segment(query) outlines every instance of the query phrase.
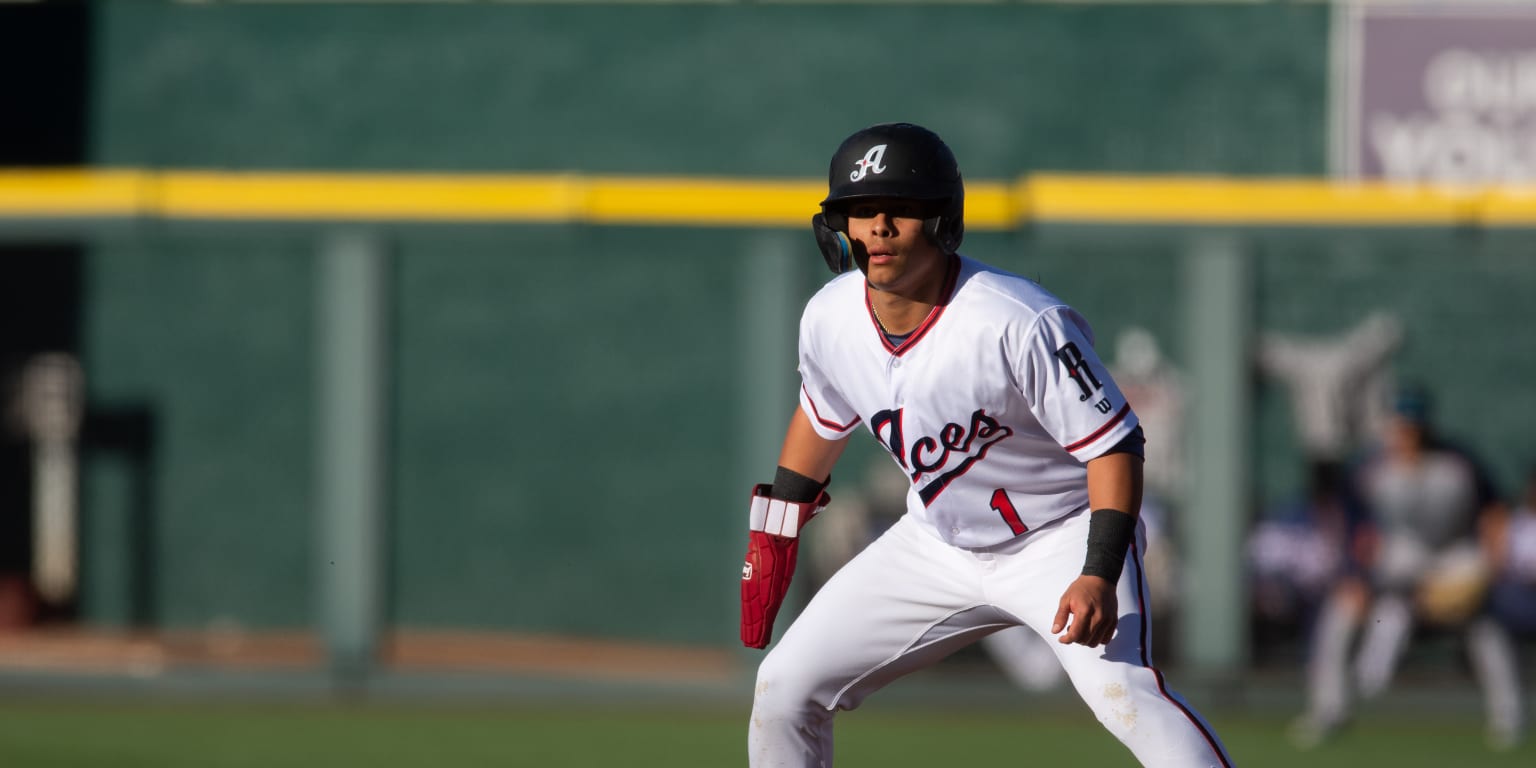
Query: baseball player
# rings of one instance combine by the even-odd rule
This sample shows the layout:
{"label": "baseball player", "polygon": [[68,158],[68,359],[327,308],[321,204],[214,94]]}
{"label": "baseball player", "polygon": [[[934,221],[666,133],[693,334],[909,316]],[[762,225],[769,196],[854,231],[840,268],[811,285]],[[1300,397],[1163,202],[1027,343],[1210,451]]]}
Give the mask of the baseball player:
{"label": "baseball player", "polygon": [[1137,418],[1096,354],[1089,325],[1078,313],[1035,283],[958,254],[963,232],[963,183],[953,153],[937,135],[916,125],[900,123],[871,126],[847,138],[831,158],[828,195],[811,226],[834,278],[807,303],[799,335],[800,407],[789,422],[774,481],[753,488],[742,590],[742,642],[764,648],[795,562],[799,532],[826,503],[831,472],[851,434],[862,425],[907,476],[906,514],[823,585],[759,667],[748,740],[751,766],[831,766],[833,759],[833,719],[885,685],[991,633],[1021,624],[1047,638],[1073,685],[1104,726],[1146,766],[1231,766],[1231,761],[1211,727],[1171,689],[1152,662],[1140,508],[1143,439]]}
{"label": "baseball player", "polygon": [[[1507,632],[1484,608],[1490,569],[1479,539],[1480,520],[1500,515],[1503,506],[1482,468],[1468,453],[1442,441],[1432,428],[1429,397],[1418,388],[1406,387],[1399,393],[1380,448],[1355,469],[1355,481],[1369,520],[1364,529],[1362,574],[1348,576],[1332,589],[1314,629],[1308,672],[1308,710],[1292,727],[1292,737],[1302,748],[1320,745],[1350,720],[1353,694],[1369,698],[1387,690],[1416,627],[1434,626],[1464,633],[1471,665],[1484,693],[1489,746],[1502,751],[1512,748],[1522,739],[1524,718],[1514,646]],[[1361,634],[1351,669],[1350,656],[1357,631]]]}
{"label": "baseball player", "polygon": [[1515,636],[1536,641],[1536,466],[1528,471],[1522,494],[1511,513],[1489,517],[1483,532],[1495,577],[1490,589],[1490,610]]}

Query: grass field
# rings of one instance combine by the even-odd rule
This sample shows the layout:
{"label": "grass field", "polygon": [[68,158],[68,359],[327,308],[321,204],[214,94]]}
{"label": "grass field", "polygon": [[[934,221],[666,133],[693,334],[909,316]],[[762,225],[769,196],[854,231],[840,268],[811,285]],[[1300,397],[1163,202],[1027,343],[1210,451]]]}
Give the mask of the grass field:
{"label": "grass field", "polygon": [[[260,768],[451,766],[502,766],[550,768],[707,768],[745,765],[744,709],[667,705],[543,710],[523,707],[297,704],[203,701],[50,699],[0,699],[0,765],[9,768]],[[838,765],[844,768],[934,768],[938,766],[1134,766],[1129,754],[1081,712],[971,714],[913,709],[882,710],[871,707],[839,717]],[[1285,741],[1281,718],[1211,716],[1238,764],[1250,768],[1306,766],[1310,768],[1456,768],[1536,765],[1536,748],[1529,744],[1512,753],[1491,753],[1484,746],[1476,713],[1445,717],[1366,716],[1335,743],[1311,752],[1298,752]]]}

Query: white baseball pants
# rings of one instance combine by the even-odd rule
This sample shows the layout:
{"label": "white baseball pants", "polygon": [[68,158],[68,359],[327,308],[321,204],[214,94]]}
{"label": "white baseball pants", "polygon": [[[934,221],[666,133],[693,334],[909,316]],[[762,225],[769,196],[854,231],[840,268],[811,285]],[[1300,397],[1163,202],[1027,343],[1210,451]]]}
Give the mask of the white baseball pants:
{"label": "white baseball pants", "polygon": [[1075,688],[1100,721],[1145,766],[1161,768],[1231,767],[1231,761],[1210,725],[1167,686],[1160,671],[1151,665],[1149,601],[1140,557],[1146,543],[1141,528],[1118,587],[1120,617],[1116,635],[1107,646],[1061,645],[1049,632],[1062,592],[1082,572],[1089,515],[1081,512],[989,551],[964,550],[943,543],[906,516],[834,575],[813,598],[759,667],[748,737],[749,763],[755,768],[826,768],[833,763],[833,718],[837,711],[855,709],[866,697],[901,676],[937,662],[954,651],[1002,628],[1023,623],[1047,638]]}

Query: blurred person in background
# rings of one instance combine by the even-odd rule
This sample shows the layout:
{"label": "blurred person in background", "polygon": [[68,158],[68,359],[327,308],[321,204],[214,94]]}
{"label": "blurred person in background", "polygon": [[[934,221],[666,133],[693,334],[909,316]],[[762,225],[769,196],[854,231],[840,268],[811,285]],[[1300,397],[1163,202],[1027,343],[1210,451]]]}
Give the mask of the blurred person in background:
{"label": "blurred person in background", "polygon": [[[1350,570],[1330,592],[1314,629],[1308,675],[1308,710],[1291,728],[1298,747],[1316,747],[1349,722],[1353,692],[1368,698],[1386,691],[1411,638],[1420,630],[1454,631],[1463,637],[1474,674],[1483,691],[1490,748],[1513,749],[1523,735],[1523,715],[1513,643],[1505,630],[1486,610],[1491,568],[1479,536],[1487,516],[1501,514],[1502,505],[1482,468],[1469,453],[1444,441],[1433,426],[1429,393],[1413,387],[1400,390],[1379,447],[1354,471],[1354,485],[1368,519],[1353,543],[1362,570]],[[1348,659],[1361,626],[1365,628],[1351,666]]]}
{"label": "blurred person in background", "polygon": [[1489,611],[1508,631],[1523,640],[1536,640],[1536,465],[1528,473],[1522,493],[1511,513],[1488,517],[1483,534],[1495,580],[1490,588]]}
{"label": "blurred person in background", "polygon": [[1360,522],[1359,506],[1349,491],[1346,466],[1338,461],[1308,461],[1308,478],[1304,494],[1278,505],[1257,522],[1246,541],[1256,643],[1263,650],[1289,639],[1310,637],[1316,617],[1334,585],[1341,581],[1354,561],[1349,554],[1349,543]]}

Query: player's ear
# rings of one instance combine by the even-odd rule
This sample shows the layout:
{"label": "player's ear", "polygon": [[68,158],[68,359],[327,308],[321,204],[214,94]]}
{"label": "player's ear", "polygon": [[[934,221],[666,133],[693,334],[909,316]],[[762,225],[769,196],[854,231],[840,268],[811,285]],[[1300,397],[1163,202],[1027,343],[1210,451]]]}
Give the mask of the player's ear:
{"label": "player's ear", "polygon": [[841,274],[853,268],[851,244],[845,234],[829,225],[825,214],[819,213],[813,216],[811,224],[814,236],[828,266],[834,274]]}

